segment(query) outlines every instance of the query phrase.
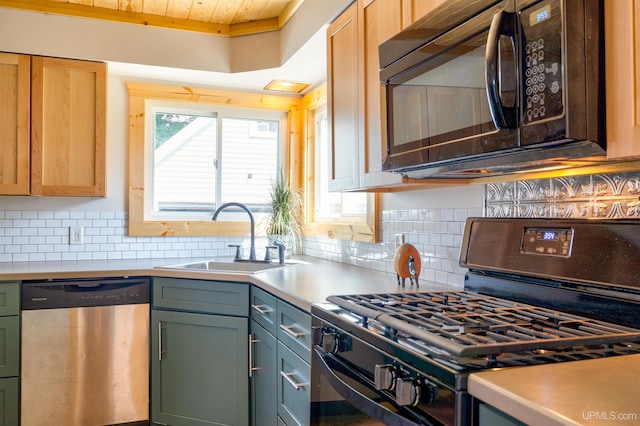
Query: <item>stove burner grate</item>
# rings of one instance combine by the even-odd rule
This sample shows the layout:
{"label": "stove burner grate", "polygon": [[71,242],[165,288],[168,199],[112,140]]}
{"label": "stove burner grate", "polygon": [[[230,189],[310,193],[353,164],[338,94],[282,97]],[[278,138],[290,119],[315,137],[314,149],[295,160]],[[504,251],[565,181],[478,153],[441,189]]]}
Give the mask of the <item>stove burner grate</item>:
{"label": "stove burner grate", "polygon": [[498,354],[550,349],[558,349],[582,346],[605,345],[640,341],[640,330],[527,304],[461,291],[453,292],[402,293],[341,296],[331,296],[327,300],[349,311],[366,318],[374,319],[388,328],[400,332],[409,337],[443,349],[455,356],[462,357],[487,356]]}

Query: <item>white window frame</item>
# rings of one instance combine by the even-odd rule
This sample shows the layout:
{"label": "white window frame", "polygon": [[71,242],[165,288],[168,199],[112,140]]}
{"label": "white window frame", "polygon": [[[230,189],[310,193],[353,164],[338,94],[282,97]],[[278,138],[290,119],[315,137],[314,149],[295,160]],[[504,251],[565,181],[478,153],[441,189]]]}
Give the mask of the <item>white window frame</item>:
{"label": "white window frame", "polygon": [[[262,110],[255,108],[225,107],[179,102],[159,100],[149,100],[146,104],[146,114],[145,129],[155,129],[155,113],[162,112],[215,117],[218,121],[217,130],[217,136],[216,157],[218,162],[215,192],[216,196],[215,205],[219,206],[221,202],[222,183],[220,176],[224,161],[222,157],[222,146],[224,142],[222,136],[223,127],[221,121],[228,118],[237,119],[279,121],[279,134],[277,158],[277,169],[282,167],[282,161],[286,148],[286,132],[282,131],[288,127],[286,112],[274,110]],[[164,220],[210,220],[213,212],[157,212],[154,207],[153,195],[145,197],[144,219],[153,221]],[[151,194],[154,194],[154,175],[155,131],[148,131],[145,138],[145,164],[150,165],[145,170],[145,183]],[[256,219],[260,219],[263,214],[255,213]]]}

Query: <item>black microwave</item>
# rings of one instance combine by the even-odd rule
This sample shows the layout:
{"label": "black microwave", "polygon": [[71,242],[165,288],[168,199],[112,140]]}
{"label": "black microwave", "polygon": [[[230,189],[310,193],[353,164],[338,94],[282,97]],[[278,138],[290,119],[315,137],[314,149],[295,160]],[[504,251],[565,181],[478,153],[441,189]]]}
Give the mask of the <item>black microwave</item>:
{"label": "black microwave", "polygon": [[386,110],[387,148],[383,158],[383,169],[416,178],[433,177],[451,178],[474,177],[538,169],[565,168],[605,160],[604,36],[603,0],[515,0],[485,1],[450,0],[379,46],[381,83],[386,87],[382,107]]}

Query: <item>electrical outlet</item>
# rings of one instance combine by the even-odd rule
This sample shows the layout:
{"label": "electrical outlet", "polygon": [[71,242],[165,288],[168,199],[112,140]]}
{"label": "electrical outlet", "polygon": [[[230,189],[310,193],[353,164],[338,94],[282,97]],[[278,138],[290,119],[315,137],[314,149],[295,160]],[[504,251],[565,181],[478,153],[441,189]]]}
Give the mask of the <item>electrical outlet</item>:
{"label": "electrical outlet", "polygon": [[72,245],[82,245],[83,243],[83,227],[81,226],[70,226],[69,229],[69,244]]}
{"label": "electrical outlet", "polygon": [[404,234],[395,234],[395,244],[397,248],[399,246],[405,243],[405,238]]}

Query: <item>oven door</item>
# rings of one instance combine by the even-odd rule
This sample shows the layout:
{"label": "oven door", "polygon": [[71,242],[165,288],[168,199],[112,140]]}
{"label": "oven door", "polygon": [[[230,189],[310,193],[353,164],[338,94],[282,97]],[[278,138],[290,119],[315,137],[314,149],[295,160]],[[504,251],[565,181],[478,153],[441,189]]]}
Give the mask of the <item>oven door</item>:
{"label": "oven door", "polygon": [[[514,148],[518,147],[517,104],[516,17],[513,0],[505,0],[496,4],[382,69],[381,80],[386,87],[387,135],[387,156],[383,160],[383,169],[406,173],[425,165]],[[412,30],[412,34],[433,33],[440,23],[427,20],[420,27]],[[433,24],[435,28],[421,28]]]}
{"label": "oven door", "polygon": [[[315,344],[312,351],[311,424],[315,426],[333,424],[386,425],[408,426],[423,425],[454,425],[468,418],[458,405],[460,397],[456,392],[428,377],[419,373],[407,365],[364,342],[340,333],[341,348],[333,352],[326,352],[322,344]],[[383,371],[382,377],[374,371]]]}

